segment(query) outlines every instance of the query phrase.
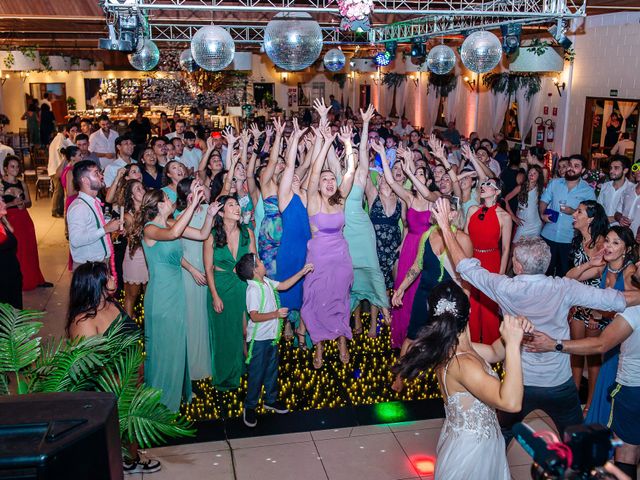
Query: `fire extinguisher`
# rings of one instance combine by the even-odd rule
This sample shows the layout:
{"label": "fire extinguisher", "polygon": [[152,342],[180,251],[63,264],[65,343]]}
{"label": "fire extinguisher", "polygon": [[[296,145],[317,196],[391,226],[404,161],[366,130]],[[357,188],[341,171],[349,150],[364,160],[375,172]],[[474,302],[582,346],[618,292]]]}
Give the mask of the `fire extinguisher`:
{"label": "fire extinguisher", "polygon": [[554,141],[554,132],[555,126],[553,120],[549,119],[545,122],[546,128],[547,126],[546,133],[546,142],[549,143],[553,143]]}
{"label": "fire extinguisher", "polygon": [[534,122],[537,126],[536,133],[536,146],[539,147],[544,147],[545,137],[545,128],[544,121],[542,117],[537,117]]}

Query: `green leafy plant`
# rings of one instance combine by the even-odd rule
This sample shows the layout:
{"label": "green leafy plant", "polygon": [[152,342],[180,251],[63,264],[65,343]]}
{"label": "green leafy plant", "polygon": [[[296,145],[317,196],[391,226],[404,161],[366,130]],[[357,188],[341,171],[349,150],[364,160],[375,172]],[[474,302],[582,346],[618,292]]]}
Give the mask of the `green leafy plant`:
{"label": "green leafy plant", "polygon": [[76,110],[77,106],[77,103],[75,98],[70,96],[68,98],[67,96],[66,102],[68,110]]}
{"label": "green leafy plant", "polygon": [[527,51],[531,52],[538,56],[542,56],[551,45],[549,42],[540,40],[539,38],[536,38],[526,47]]}
{"label": "green leafy plant", "polygon": [[32,47],[20,47],[18,50],[26,57],[33,61],[37,60],[36,59],[37,52],[36,48]]}
{"label": "green leafy plant", "polygon": [[347,74],[345,73],[334,73],[333,76],[333,81],[339,84],[340,89],[343,89],[345,85],[347,78]]}
{"label": "green leafy plant", "polygon": [[5,68],[10,69],[15,63],[15,57],[12,52],[7,52],[7,54],[3,62],[5,67]]}
{"label": "green leafy plant", "polygon": [[42,344],[41,338],[37,336],[43,324],[36,320],[42,316],[41,312],[25,310],[19,311],[6,304],[0,304],[0,395],[10,395],[9,378],[16,378],[16,394],[62,392],[97,391],[113,393],[117,399],[121,437],[124,445],[136,442],[141,448],[147,448],[160,444],[170,437],[193,436],[195,431],[191,424],[162,404],[160,391],[139,381],[139,372],[143,362],[142,337],[140,333],[125,332],[122,321],[118,319],[106,335],[72,339],[62,339]]}
{"label": "green leafy plant", "polygon": [[391,88],[392,87],[399,87],[402,82],[406,81],[407,77],[405,74],[401,74],[392,72],[388,72],[383,75],[382,84],[387,86]]}
{"label": "green leafy plant", "polygon": [[456,77],[454,73],[451,73],[443,75],[439,75],[431,73],[429,76],[428,81],[429,88],[433,87],[437,89],[438,96],[443,97],[448,97],[449,93],[455,89],[456,85]]}
{"label": "green leafy plant", "polygon": [[539,74],[533,73],[515,73],[504,72],[500,73],[491,73],[483,75],[483,84],[489,88],[493,93],[505,93],[512,96],[518,89],[526,89],[525,99],[529,100],[541,90],[541,79]]}
{"label": "green leafy plant", "polygon": [[70,61],[70,65],[73,67],[74,66],[79,66],[80,62],[80,59],[72,56]]}
{"label": "green leafy plant", "polygon": [[49,71],[52,69],[49,56],[46,54],[40,54],[40,62],[44,70]]}
{"label": "green leafy plant", "polygon": [[571,47],[564,51],[564,61],[571,63],[575,60],[576,53],[574,49]]}

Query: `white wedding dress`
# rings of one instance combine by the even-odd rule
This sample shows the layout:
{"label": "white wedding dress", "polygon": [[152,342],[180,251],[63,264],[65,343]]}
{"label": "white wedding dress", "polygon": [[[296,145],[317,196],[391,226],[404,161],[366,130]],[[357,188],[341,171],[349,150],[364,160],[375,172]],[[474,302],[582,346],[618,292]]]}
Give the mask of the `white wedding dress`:
{"label": "white wedding dress", "polygon": [[[446,386],[447,363],[443,375],[443,384],[446,396],[445,408],[446,416],[437,446],[437,458],[435,472],[435,480],[511,480],[505,449],[505,442],[497,418],[495,410],[482,402],[468,392],[457,392],[449,396]],[[485,361],[485,372],[497,378],[496,374]]]}

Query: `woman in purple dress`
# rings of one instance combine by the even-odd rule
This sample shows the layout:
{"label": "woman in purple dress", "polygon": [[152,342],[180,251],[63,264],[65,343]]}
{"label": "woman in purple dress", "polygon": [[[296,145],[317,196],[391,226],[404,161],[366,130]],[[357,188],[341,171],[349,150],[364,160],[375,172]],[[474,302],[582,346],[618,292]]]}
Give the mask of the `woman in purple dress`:
{"label": "woman in purple dress", "polygon": [[344,204],[353,184],[355,169],[355,164],[351,141],[351,133],[346,127],[341,130],[339,138],[344,145],[347,168],[339,188],[335,174],[331,171],[322,169],[327,154],[336,135],[332,134],[325,117],[329,109],[323,102],[316,100],[315,107],[321,115],[320,127],[316,132],[316,141],[324,142],[319,154],[313,161],[307,192],[307,211],[309,215],[312,237],[307,246],[307,263],[313,263],[315,270],[305,277],[303,289],[303,301],[301,313],[315,348],[313,363],[314,368],[318,369],[322,367],[323,359],[323,341],[337,339],[341,362],[346,365],[350,359],[346,339],[351,339],[350,318],[350,288],[353,282],[353,268],[348,246],[342,232],[344,225]]}

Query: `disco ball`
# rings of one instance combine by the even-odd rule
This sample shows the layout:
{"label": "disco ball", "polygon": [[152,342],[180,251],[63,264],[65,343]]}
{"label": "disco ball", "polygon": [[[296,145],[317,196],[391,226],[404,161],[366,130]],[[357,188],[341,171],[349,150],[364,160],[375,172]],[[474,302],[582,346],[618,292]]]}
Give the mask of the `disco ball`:
{"label": "disco ball", "polygon": [[307,68],[319,57],[323,44],[322,32],[317,22],[313,20],[309,14],[302,12],[280,12],[267,25],[264,35],[264,45],[265,51],[274,64],[286,70],[295,71]]}
{"label": "disco ball", "polygon": [[181,52],[179,59],[179,63],[181,68],[189,72],[193,72],[198,69],[198,66],[194,60],[190,49],[186,49]]}
{"label": "disco ball", "polygon": [[429,51],[427,59],[427,65],[430,71],[436,74],[441,75],[447,74],[454,68],[456,61],[455,53],[451,48],[445,45],[437,45]]}
{"label": "disco ball", "polygon": [[196,32],[191,41],[191,55],[196,64],[205,70],[216,71],[222,70],[228,66],[233,60],[235,52],[235,45],[231,36],[227,30],[221,27],[211,25],[202,27]]}
{"label": "disco ball", "polygon": [[497,66],[501,59],[502,53],[502,46],[500,41],[493,33],[486,31],[478,31],[469,35],[464,41],[461,47],[460,54],[463,64],[470,70],[476,73],[485,73],[490,71]]}
{"label": "disco ball", "polygon": [[138,48],[135,53],[128,55],[129,62],[136,70],[148,71],[154,69],[158,64],[160,57],[159,49],[153,41],[149,39],[145,39],[141,48]]}
{"label": "disco ball", "polygon": [[335,72],[340,71],[345,66],[346,60],[345,56],[340,49],[335,48],[328,51],[326,53],[323,60],[324,66],[328,71]]}

